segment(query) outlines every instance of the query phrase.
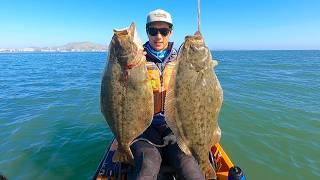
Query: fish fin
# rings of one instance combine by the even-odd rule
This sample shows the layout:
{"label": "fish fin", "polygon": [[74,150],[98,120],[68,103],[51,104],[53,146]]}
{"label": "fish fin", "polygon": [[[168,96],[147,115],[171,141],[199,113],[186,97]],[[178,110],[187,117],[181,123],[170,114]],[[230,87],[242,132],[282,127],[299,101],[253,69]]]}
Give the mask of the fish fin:
{"label": "fish fin", "polygon": [[216,60],[212,59],[212,61],[210,61],[212,65],[213,68],[217,66],[218,64],[218,62]]}
{"label": "fish fin", "polygon": [[177,120],[179,120],[179,119],[176,108],[176,97],[175,93],[176,79],[176,71],[178,67],[178,64],[175,64],[175,67],[173,68],[169,83],[167,93],[166,91],[165,103],[165,107],[164,105],[165,111],[165,119],[168,125],[176,137],[177,139],[177,143],[180,148],[185,154],[190,155],[191,155],[191,152],[186,144],[182,139],[177,126]]}
{"label": "fish fin", "polygon": [[129,27],[128,29],[131,31],[135,31],[136,26],[134,22],[132,22]]}
{"label": "fish fin", "polygon": [[202,36],[201,32],[200,31],[196,31],[194,34],[194,36]]}
{"label": "fish fin", "polygon": [[187,145],[181,138],[177,137],[177,143],[180,149],[187,155],[192,155],[192,154],[188,146]]}
{"label": "fish fin", "polygon": [[129,149],[126,151],[120,148],[118,148],[115,152],[112,158],[112,161],[115,162],[122,162],[130,164],[132,164],[133,166],[134,162],[134,158],[132,153],[130,149]]}
{"label": "fish fin", "polygon": [[114,28],[113,31],[115,34],[122,35],[126,35],[130,33],[132,34],[129,34],[133,37],[134,32],[135,34],[136,26],[134,22],[132,22],[129,27],[121,28]]}
{"label": "fish fin", "polygon": [[165,112],[165,120],[170,128],[176,136],[178,136],[178,132],[176,122],[177,115],[176,110],[176,102],[175,91],[176,73],[177,64],[175,64],[175,68],[174,66],[172,72],[170,79],[166,93],[164,108]]}
{"label": "fish fin", "polygon": [[217,178],[215,167],[210,163],[209,159],[205,159],[205,160],[200,162],[199,165],[200,168],[202,172],[205,177],[206,180],[212,179],[216,180]]}
{"label": "fish fin", "polygon": [[165,99],[165,107],[164,105],[165,111],[165,119],[168,125],[176,137],[177,139],[177,143],[180,148],[185,154],[190,155],[191,155],[191,152],[186,144],[182,139],[177,126],[177,120],[179,120],[178,114],[176,108],[176,97],[175,93],[176,79],[176,74],[179,63],[176,63],[172,71],[172,72],[168,86]]}
{"label": "fish fin", "polygon": [[219,126],[217,124],[217,128],[215,129],[213,135],[214,133],[213,137],[214,135],[213,142],[212,144],[211,142],[212,145],[220,142],[221,136],[221,130]]}
{"label": "fish fin", "polygon": [[205,178],[208,179],[217,179],[217,176],[215,170],[211,167],[209,167],[211,168],[206,171],[205,171],[204,175],[205,173]]}
{"label": "fish fin", "polygon": [[134,37],[137,37],[136,26],[134,22],[132,22],[128,29],[130,35],[134,40]]}
{"label": "fish fin", "polygon": [[208,145],[212,146],[220,142],[221,138],[221,130],[218,124],[217,125],[217,126],[214,130],[210,137],[209,136],[209,140],[210,144]]}
{"label": "fish fin", "polygon": [[221,87],[220,83],[215,73],[214,75],[214,79],[215,77],[216,84],[214,88],[214,93],[216,98],[214,107],[216,108],[216,118],[218,118],[220,110],[221,110],[221,108],[223,101],[223,91]]}

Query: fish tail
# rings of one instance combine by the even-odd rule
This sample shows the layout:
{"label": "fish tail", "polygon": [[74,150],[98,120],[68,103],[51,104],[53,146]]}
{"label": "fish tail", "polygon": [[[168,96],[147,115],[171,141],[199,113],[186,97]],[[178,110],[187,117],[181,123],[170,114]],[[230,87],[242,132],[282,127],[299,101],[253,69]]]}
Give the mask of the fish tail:
{"label": "fish tail", "polygon": [[112,159],[113,162],[121,162],[134,165],[134,158],[132,153],[130,149],[129,148],[125,148],[128,150],[126,150],[119,148],[115,151],[115,152]]}
{"label": "fish tail", "polygon": [[214,170],[209,161],[208,164],[206,163],[207,165],[206,166],[201,168],[204,174],[206,179],[217,179],[216,171]]}

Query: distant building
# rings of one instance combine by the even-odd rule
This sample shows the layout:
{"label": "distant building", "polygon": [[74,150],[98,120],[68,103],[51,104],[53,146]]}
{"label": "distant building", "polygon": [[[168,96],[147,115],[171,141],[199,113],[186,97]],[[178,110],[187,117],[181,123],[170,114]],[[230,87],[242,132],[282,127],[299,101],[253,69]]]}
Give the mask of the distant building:
{"label": "distant building", "polygon": [[20,51],[27,52],[34,52],[36,50],[33,48],[24,48]]}

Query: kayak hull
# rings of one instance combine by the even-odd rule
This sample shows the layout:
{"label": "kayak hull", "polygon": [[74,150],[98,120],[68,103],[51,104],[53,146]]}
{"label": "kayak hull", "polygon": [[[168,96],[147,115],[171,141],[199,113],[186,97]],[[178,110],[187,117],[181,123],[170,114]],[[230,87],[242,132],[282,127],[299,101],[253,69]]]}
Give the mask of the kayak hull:
{"label": "kayak hull", "polygon": [[[121,163],[112,163],[112,157],[114,153],[118,146],[116,139],[113,139],[112,143],[108,147],[93,177],[94,180],[119,180],[117,179],[126,180],[127,178],[127,173],[132,167],[129,165]],[[211,162],[214,162],[216,168],[217,176],[217,180],[228,180],[228,174],[230,169],[234,166],[232,162],[227,154],[219,143],[213,145],[211,149],[212,158]],[[167,177],[163,179],[168,179],[168,176],[164,176],[164,174],[169,175],[167,174],[172,174],[172,180],[175,173],[173,169],[166,165],[162,165],[159,173],[158,179],[162,179],[160,177]]]}

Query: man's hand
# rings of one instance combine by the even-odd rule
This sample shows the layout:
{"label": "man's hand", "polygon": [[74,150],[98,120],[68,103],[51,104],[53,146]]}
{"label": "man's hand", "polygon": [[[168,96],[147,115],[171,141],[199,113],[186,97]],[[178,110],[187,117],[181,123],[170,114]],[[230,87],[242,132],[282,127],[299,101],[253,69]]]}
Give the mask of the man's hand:
{"label": "man's hand", "polygon": [[172,133],[168,134],[167,136],[163,137],[164,143],[164,144],[168,145],[169,144],[175,144],[177,141],[176,136]]}

